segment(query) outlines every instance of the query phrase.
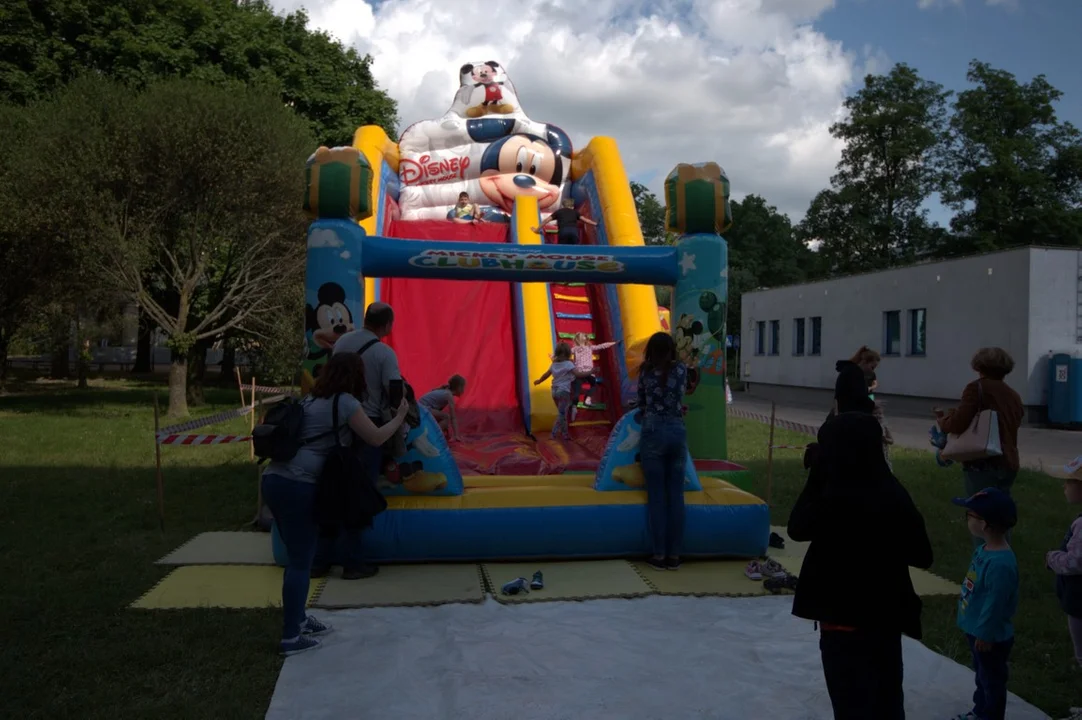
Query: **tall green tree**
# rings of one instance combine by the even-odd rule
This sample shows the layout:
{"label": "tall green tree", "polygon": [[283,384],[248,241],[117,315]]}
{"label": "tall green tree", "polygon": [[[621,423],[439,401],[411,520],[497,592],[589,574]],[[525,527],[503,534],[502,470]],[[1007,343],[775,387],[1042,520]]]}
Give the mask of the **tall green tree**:
{"label": "tall green tree", "polygon": [[169,414],[187,415],[188,364],[194,351],[230,333],[257,334],[277,316],[294,312],[292,288],[303,283],[304,218],[296,195],[302,185],[304,162],[314,142],[307,124],[282,104],[277,96],[251,87],[213,85],[187,80],[162,81],[139,93],[102,78],[86,77],[34,111],[61,119],[82,115],[88,146],[58,155],[56,133],[64,131],[67,122],[42,123],[40,132],[29,138],[20,175],[26,180],[27,192],[49,198],[54,209],[41,214],[42,231],[69,240],[74,249],[86,248],[87,262],[99,278],[137,302],[167,335],[172,357],[169,380]]}
{"label": "tall green tree", "polygon": [[728,328],[740,328],[741,308],[741,294],[759,287],[775,287],[796,283],[808,278],[808,269],[814,261],[814,254],[796,237],[790,218],[757,194],[752,194],[739,201],[732,201],[733,225],[725,234],[729,252],[729,285]]}
{"label": "tall green tree", "polygon": [[23,104],[44,97],[83,72],[103,74],[140,89],[157,78],[186,77],[217,84],[228,79],[265,87],[309,121],[313,135],[324,145],[349,144],[357,127],[368,124],[380,125],[393,135],[397,121],[395,102],[378,88],[371,71],[372,58],[345,47],[323,32],[310,29],[304,10],[280,16],[261,0],[8,0],[0,6],[0,102]]}
{"label": "tall green tree", "polygon": [[851,272],[878,269],[909,261],[926,251],[935,231],[922,206],[937,188],[938,177],[931,162],[945,132],[948,93],[939,84],[925,80],[907,64],[896,64],[887,75],[867,75],[862,88],[845,100],[846,119],[831,126],[831,134],[846,144],[829,189],[814,198],[800,232],[802,238],[818,240],[823,259],[836,271]]}
{"label": "tall green tree", "polygon": [[661,245],[671,243],[671,238],[665,227],[666,208],[646,186],[637,182],[631,182],[631,190],[635,203],[644,243],[648,245]]}
{"label": "tall green tree", "polygon": [[1063,96],[1042,74],[1023,84],[1012,74],[975,60],[970,63],[966,79],[975,86],[959,94],[949,126],[949,138],[940,156],[942,198],[956,213],[950,224],[958,237],[945,254],[969,253],[1031,243],[1082,246],[1082,136],[1073,125],[1058,120],[1054,104]]}

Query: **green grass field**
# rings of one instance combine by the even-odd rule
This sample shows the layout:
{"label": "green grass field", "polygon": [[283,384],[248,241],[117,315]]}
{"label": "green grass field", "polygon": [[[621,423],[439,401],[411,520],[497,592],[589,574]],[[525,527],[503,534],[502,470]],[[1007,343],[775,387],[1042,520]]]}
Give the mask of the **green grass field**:
{"label": "green grass field", "polygon": [[[120,381],[98,382],[85,392],[64,385],[26,384],[0,399],[0,609],[4,638],[0,646],[0,716],[16,718],[263,718],[282,662],[274,655],[279,619],[277,611],[133,611],[126,607],[168,572],[152,562],[202,531],[242,528],[255,513],[256,477],[244,445],[195,448],[164,447],[166,529],[159,531],[155,495],[151,397],[158,386]],[[1022,603],[1018,616],[1011,689],[1056,717],[1080,701],[1064,619],[1057,606],[1042,555],[1059,544],[1073,514],[1055,480],[1024,472],[1015,486],[1022,519],[1014,538],[1022,570]],[[961,514],[948,500],[962,488],[959,470],[939,470],[926,452],[899,451],[894,466],[925,515],[936,553],[935,572],[952,580],[963,576],[971,550]],[[731,420],[728,441],[733,459],[748,465],[757,479],[759,495],[765,495],[767,428],[751,421]],[[937,651],[966,663],[966,646],[953,624],[954,599],[936,597],[925,604],[926,643]],[[773,481],[774,522],[783,524],[804,479],[799,453],[779,450]],[[208,414],[237,406],[236,390],[207,390],[212,405],[198,412]],[[804,443],[806,437],[781,431],[778,443]],[[246,431],[246,419],[214,430]],[[853,568],[874,582],[874,569]]]}

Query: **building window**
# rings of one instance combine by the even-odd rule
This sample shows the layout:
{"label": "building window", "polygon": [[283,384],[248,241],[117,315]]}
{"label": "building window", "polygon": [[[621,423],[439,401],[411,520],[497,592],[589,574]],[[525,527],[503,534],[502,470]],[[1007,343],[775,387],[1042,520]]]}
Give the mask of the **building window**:
{"label": "building window", "polygon": [[901,347],[901,328],[900,311],[895,310],[884,312],[884,332],[883,355],[899,355]]}
{"label": "building window", "polygon": [[926,353],[926,309],[909,309],[909,346],[908,351],[910,355],[917,356],[924,356]]}
{"label": "building window", "polygon": [[765,354],[765,321],[758,321],[756,325],[755,350],[755,354],[760,356]]}
{"label": "building window", "polygon": [[793,355],[802,357],[805,353],[805,318],[795,318],[793,326]]}
{"label": "building window", "polygon": [[822,317],[810,317],[810,329],[811,335],[809,355],[814,356],[819,356],[821,352]]}
{"label": "building window", "polygon": [[769,354],[773,356],[779,355],[780,349],[780,320],[772,320],[770,323],[770,341]]}

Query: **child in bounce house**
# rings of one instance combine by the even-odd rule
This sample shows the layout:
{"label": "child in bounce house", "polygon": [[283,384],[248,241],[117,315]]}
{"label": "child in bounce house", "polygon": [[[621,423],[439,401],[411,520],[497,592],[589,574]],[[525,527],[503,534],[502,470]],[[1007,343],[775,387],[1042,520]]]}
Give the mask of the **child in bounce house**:
{"label": "child in bounce house", "polygon": [[561,438],[566,440],[570,439],[568,427],[568,417],[571,401],[571,387],[575,377],[575,364],[571,361],[572,353],[570,346],[565,342],[560,342],[556,346],[552,357],[553,361],[550,367],[533,385],[539,385],[547,379],[552,378],[551,392],[553,400],[556,406],[558,416],[551,435],[553,439]]}
{"label": "child in bounce house", "polygon": [[592,404],[597,384],[597,378],[598,370],[593,361],[595,352],[613,347],[618,342],[610,342],[593,345],[589,344],[586,333],[580,332],[574,335],[574,344],[571,349],[574,364],[575,376],[571,389],[571,398],[572,406],[576,405],[582,393],[583,384],[588,383],[590,387],[585,398],[585,405]]}
{"label": "child in bounce house", "polygon": [[461,192],[458,198],[456,205],[448,212],[448,218],[454,222],[462,224],[479,222],[483,221],[478,206],[474,203],[470,202],[470,198],[468,192]]}
{"label": "child in bounce house", "polygon": [[675,341],[669,333],[657,332],[648,339],[638,379],[638,410],[642,428],[639,447],[642,470],[646,481],[648,520],[651,543],[651,555],[648,562],[656,570],[677,570],[681,565],[680,556],[685,521],[684,478],[687,453],[686,432],[683,417],[683,400],[688,380],[688,367],[678,359]]}
{"label": "child in bounce house", "polygon": [[462,396],[466,388],[466,381],[463,376],[455,374],[443,385],[428,392],[419,399],[419,404],[427,408],[441,428],[451,441],[461,441],[457,421],[455,399]]}

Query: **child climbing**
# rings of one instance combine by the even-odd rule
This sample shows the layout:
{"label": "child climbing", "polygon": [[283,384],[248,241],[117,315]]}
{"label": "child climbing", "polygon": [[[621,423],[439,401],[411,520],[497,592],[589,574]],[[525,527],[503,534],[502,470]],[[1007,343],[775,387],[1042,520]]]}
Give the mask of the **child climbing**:
{"label": "child climbing", "polygon": [[571,348],[572,357],[574,364],[574,379],[570,391],[572,408],[577,404],[582,393],[583,384],[589,384],[589,389],[585,398],[585,404],[590,405],[593,401],[597,384],[597,378],[598,370],[594,363],[594,354],[598,351],[607,349],[615,346],[617,342],[610,342],[593,345],[589,344],[586,333],[579,332],[574,335],[574,344]]}
{"label": "child climbing", "polygon": [[419,403],[428,409],[441,428],[451,441],[461,441],[456,414],[455,399],[462,396],[466,388],[466,382],[465,377],[455,374],[445,384],[428,392],[420,398]]}
{"label": "child climbing", "polygon": [[571,361],[572,354],[571,347],[565,342],[560,342],[556,346],[552,357],[553,361],[550,367],[533,385],[539,385],[547,379],[552,378],[551,392],[553,400],[556,406],[558,417],[552,429],[552,439],[561,438],[569,441],[568,420],[568,413],[571,402],[571,387],[575,377],[575,364]]}

